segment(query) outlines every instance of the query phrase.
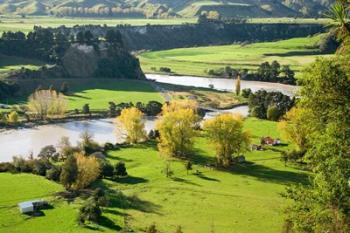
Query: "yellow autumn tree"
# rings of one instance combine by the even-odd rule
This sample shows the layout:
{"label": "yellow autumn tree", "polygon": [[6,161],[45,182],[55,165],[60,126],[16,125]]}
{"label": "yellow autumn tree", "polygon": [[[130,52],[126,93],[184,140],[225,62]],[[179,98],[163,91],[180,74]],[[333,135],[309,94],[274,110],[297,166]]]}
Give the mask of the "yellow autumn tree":
{"label": "yellow autumn tree", "polygon": [[131,108],[123,109],[120,116],[117,119],[117,129],[122,129],[126,134],[126,141],[130,143],[137,143],[145,140],[146,139],[146,135],[145,126],[143,118],[144,114],[138,109],[134,107]]}
{"label": "yellow autumn tree", "polygon": [[194,138],[196,134],[195,128],[197,123],[199,119],[196,113],[197,105],[195,101],[184,100],[186,101],[173,101],[163,106],[161,118],[157,121],[156,125],[156,129],[159,131],[160,137],[158,145],[158,148],[161,154],[168,156],[183,157],[187,157],[191,152],[193,148]]}
{"label": "yellow autumn tree", "polygon": [[278,129],[281,133],[283,138],[296,144],[299,150],[303,150],[305,149],[307,144],[307,140],[306,139],[309,132],[306,122],[309,117],[307,117],[308,113],[309,112],[305,109],[298,107],[294,107],[284,115],[283,119],[278,123]]}
{"label": "yellow autumn tree", "polygon": [[248,132],[243,130],[243,118],[237,114],[226,113],[217,116],[204,122],[204,129],[207,133],[208,137],[210,141],[213,145],[216,151],[217,161],[219,165],[226,167],[232,163],[232,159],[234,154],[238,155],[242,152],[248,150],[250,141],[250,137]]}
{"label": "yellow autumn tree", "polygon": [[76,189],[82,189],[87,187],[99,177],[100,175],[101,170],[100,163],[96,157],[92,156],[84,156],[82,153],[78,153],[75,155],[78,169],[78,173],[76,179],[76,180],[73,186]]}
{"label": "yellow autumn tree", "polygon": [[33,93],[29,98],[28,103],[28,107],[31,113],[38,117],[42,119],[46,119],[48,117],[62,117],[65,113],[67,109],[67,101],[64,96],[60,93],[59,93],[54,90],[38,90]]}

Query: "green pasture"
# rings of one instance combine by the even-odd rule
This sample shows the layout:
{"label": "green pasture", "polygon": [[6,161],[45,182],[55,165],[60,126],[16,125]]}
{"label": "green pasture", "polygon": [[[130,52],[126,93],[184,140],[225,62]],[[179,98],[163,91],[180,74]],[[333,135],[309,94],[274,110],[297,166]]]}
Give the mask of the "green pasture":
{"label": "green pasture", "polygon": [[210,69],[218,69],[226,66],[230,66],[241,69],[255,70],[261,63],[266,61],[271,62],[275,60],[284,65],[290,65],[292,69],[299,72],[303,66],[314,61],[318,56],[326,56],[320,54],[317,44],[322,35],[318,35],[313,37],[297,38],[272,42],[265,42],[249,44],[239,44],[219,46],[214,46],[190,48],[183,48],[160,51],[146,52],[139,55],[140,61],[144,72],[153,73],[159,71],[159,67],[169,67],[175,74],[207,76],[206,70]]}
{"label": "green pasture", "polygon": [[[119,182],[104,180],[95,184],[108,192],[111,203],[110,207],[104,209],[104,213],[100,227],[92,224],[87,228],[82,228],[77,225],[75,220],[81,199],[69,204],[62,200],[54,199],[51,193],[62,190],[61,186],[36,176],[23,174],[19,175],[0,174],[0,231],[15,233],[25,232],[29,233],[52,232],[113,232],[117,231],[126,224],[136,232],[144,232],[147,227],[154,223],[161,232],[175,232],[178,225],[182,226],[183,232],[199,233],[212,231],[223,233],[237,232],[244,233],[280,233],[283,223],[283,208],[287,202],[280,195],[288,185],[307,182],[307,173],[286,166],[279,160],[280,152],[292,146],[273,147],[264,151],[249,152],[245,154],[249,163],[236,166],[229,170],[214,170],[204,166],[214,161],[214,151],[206,137],[202,135],[196,139],[195,148],[192,158],[194,165],[192,170],[188,175],[185,169],[183,160],[171,160],[171,166],[175,176],[168,178],[162,173],[166,160],[158,153],[154,143],[131,146],[115,151],[111,151],[108,155],[108,160],[114,164],[121,160],[125,162],[129,176]],[[16,206],[17,202],[43,197],[52,201],[53,209],[43,210],[44,216],[33,218],[21,215]],[[258,142],[262,136],[279,137],[275,122],[265,121],[249,117],[245,122],[245,128],[251,132],[254,144]],[[123,195],[117,193],[118,189],[122,191]]]}

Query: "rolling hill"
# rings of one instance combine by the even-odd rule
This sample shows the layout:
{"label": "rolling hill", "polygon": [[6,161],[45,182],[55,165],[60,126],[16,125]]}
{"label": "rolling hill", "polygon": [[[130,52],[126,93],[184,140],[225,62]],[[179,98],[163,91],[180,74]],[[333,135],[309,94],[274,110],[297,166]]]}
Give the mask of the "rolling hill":
{"label": "rolling hill", "polygon": [[59,0],[0,0],[0,14],[7,15],[51,15],[81,17],[115,17],[138,18],[156,18],[179,17],[196,17],[203,12],[216,11],[223,17],[287,17],[302,16],[315,17],[320,15],[336,0],[67,0],[63,1]]}

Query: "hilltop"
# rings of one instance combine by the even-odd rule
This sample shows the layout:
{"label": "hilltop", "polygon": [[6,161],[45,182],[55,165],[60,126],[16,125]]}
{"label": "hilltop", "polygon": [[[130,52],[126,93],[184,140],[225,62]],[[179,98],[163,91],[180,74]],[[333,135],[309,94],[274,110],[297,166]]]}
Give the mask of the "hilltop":
{"label": "hilltop", "polygon": [[51,15],[62,16],[85,17],[115,17],[138,18],[156,18],[179,17],[195,17],[199,15],[203,12],[216,11],[223,17],[279,17],[283,16],[296,17],[314,17],[321,16],[326,9],[335,1],[333,0],[204,0],[107,0],[68,0],[64,1],[54,0],[0,0],[0,13],[6,15]]}

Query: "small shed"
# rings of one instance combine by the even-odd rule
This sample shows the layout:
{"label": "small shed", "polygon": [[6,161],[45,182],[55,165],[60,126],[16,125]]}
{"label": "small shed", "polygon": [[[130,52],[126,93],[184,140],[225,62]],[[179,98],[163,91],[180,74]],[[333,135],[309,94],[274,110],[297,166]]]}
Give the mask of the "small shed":
{"label": "small shed", "polygon": [[30,213],[35,211],[38,208],[43,206],[48,203],[42,200],[32,200],[30,201],[22,202],[18,204],[19,209],[22,214],[26,213]]}

